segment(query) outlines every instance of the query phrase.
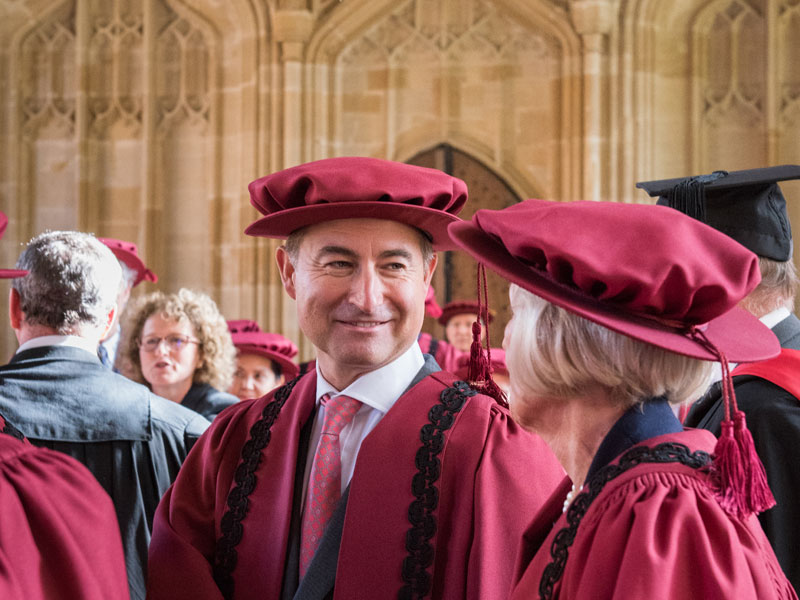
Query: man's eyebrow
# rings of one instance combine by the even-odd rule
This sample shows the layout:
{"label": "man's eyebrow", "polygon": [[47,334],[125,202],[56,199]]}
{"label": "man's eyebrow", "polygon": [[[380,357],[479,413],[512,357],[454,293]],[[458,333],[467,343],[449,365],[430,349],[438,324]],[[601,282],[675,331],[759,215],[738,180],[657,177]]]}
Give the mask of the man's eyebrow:
{"label": "man's eyebrow", "polygon": [[396,257],[403,258],[409,261],[413,261],[413,257],[412,253],[407,250],[403,249],[389,249],[391,250],[386,250],[380,253],[379,258],[382,259],[392,258]]}
{"label": "man's eyebrow", "polygon": [[[353,258],[357,258],[358,254],[352,249],[345,247],[333,245],[327,245],[320,248],[316,255],[316,259],[319,260],[325,256],[333,254]],[[413,255],[410,251],[400,248],[396,249],[391,249],[383,251],[379,254],[379,259],[384,259],[396,257],[403,258],[409,261],[413,261]]]}
{"label": "man's eyebrow", "polygon": [[357,253],[351,249],[346,247],[339,246],[333,245],[326,245],[321,248],[317,253],[315,258],[318,260],[327,255],[335,254],[336,255],[341,255],[353,258],[357,258]]}

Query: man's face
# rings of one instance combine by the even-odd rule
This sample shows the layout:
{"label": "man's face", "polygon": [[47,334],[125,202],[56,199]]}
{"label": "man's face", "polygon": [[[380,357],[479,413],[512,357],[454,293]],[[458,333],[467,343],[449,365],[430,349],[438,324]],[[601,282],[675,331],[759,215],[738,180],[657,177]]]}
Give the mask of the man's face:
{"label": "man's face", "polygon": [[464,352],[469,351],[472,343],[472,325],[477,318],[475,314],[464,313],[455,315],[448,321],[445,327],[445,334],[446,340],[458,350]]}
{"label": "man's face", "polygon": [[333,385],[346,386],[361,374],[374,370],[392,361],[416,342],[424,317],[424,301],[436,261],[435,255],[427,269],[423,263],[419,231],[397,222],[379,219],[343,219],[311,226],[304,232],[294,266],[283,248],[278,250],[278,261],[287,294],[296,299],[300,327],[317,348],[317,362],[323,373]]}

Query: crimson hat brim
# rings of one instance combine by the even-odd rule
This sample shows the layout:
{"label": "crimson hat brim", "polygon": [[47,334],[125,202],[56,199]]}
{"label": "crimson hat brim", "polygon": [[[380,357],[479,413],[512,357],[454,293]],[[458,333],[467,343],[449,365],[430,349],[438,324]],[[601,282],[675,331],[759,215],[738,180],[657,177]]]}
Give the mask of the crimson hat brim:
{"label": "crimson hat brim", "polygon": [[[495,271],[509,281],[562,308],[619,333],[682,355],[710,361],[718,360],[717,356],[700,342],[692,338],[685,329],[678,329],[648,318],[615,309],[612,305],[588,296],[575,289],[556,282],[515,258],[503,245],[470,222],[461,221],[450,226],[449,233],[454,242],[478,261]],[[753,362],[772,358],[780,352],[780,346],[773,333],[751,314],[737,307],[706,323],[703,334],[733,362]]]}
{"label": "crimson hat brim", "polygon": [[448,236],[448,225],[461,220],[456,216],[441,210],[401,203],[359,201],[361,202],[343,202],[320,204],[291,208],[263,217],[246,228],[245,233],[252,236],[284,239],[293,232],[307,226],[339,219],[381,219],[392,220],[420,230],[428,236],[435,250],[452,250],[458,248]]}
{"label": "crimson hat brim", "polygon": [[295,378],[299,372],[299,366],[290,359],[280,353],[271,351],[262,347],[242,344],[236,346],[237,350],[240,354],[252,354],[261,356],[277,363],[281,366],[282,373],[287,381]]}

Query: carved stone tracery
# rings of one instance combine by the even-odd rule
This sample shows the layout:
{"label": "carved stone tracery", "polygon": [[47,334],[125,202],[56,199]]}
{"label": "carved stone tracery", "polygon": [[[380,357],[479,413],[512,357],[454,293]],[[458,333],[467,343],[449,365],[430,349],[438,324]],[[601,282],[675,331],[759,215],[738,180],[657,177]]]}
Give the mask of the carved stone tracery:
{"label": "carved stone tracery", "polygon": [[96,133],[102,134],[119,119],[130,129],[132,135],[138,135],[142,122],[144,76],[143,53],[143,10],[140,0],[131,0],[127,3],[98,0],[93,7],[94,16],[89,47],[90,80],[92,84],[89,90],[89,109],[92,126]]}
{"label": "carved stone tracery", "polygon": [[49,122],[69,136],[74,133],[76,113],[77,78],[76,67],[76,37],[74,3],[68,3],[62,9],[40,24],[23,39],[20,49],[20,64],[25,66],[20,78],[21,103],[23,132],[28,136],[35,137],[38,130]]}

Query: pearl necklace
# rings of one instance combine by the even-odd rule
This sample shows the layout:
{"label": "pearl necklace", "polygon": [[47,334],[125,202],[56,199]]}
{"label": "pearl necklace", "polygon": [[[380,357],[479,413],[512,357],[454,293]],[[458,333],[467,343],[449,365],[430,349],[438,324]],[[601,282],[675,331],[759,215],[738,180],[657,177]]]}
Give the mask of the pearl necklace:
{"label": "pearl necklace", "polygon": [[566,512],[568,508],[574,499],[575,496],[582,491],[583,485],[577,487],[573,484],[571,489],[568,493],[564,502],[562,512]]}

